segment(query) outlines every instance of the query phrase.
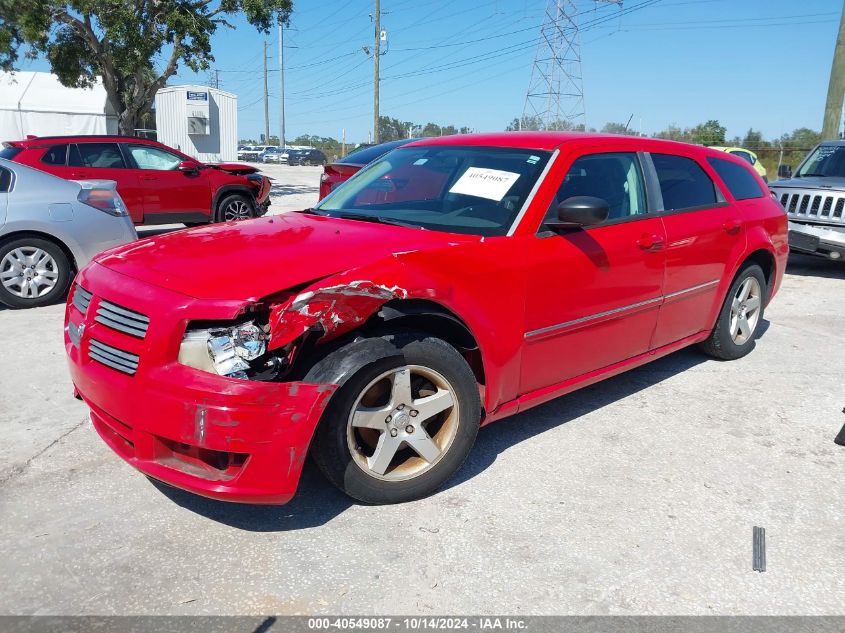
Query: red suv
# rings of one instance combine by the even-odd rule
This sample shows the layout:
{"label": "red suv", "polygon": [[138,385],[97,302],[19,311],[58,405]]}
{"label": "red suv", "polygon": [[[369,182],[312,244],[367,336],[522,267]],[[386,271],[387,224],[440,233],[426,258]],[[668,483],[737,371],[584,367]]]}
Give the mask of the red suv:
{"label": "red suv", "polygon": [[480,427],[694,344],[716,359],[737,359],[751,352],[764,323],[764,310],[780,286],[788,255],[786,214],[748,162],[719,151],[679,143],[632,137],[563,133],[504,133],[433,138],[411,143],[385,155],[311,209],[253,221],[162,235],[105,253],[79,273],[67,306],[65,343],[74,387],[91,409],[94,428],[120,457],[154,478],[203,495],[241,502],[284,503],[293,496],[306,455],[310,454],[329,480],[353,497],[371,503],[401,502],[426,495],[449,479],[466,459]]}
{"label": "red suv", "polygon": [[253,167],[240,164],[204,164],[163,144],[142,138],[115,136],[74,136],[70,137],[30,137],[26,140],[4,142],[0,157],[33,167],[66,179],[102,179],[116,181],[118,190],[128,209],[135,225],[181,223],[192,225],[257,217],[266,213],[269,203],[270,181]]}

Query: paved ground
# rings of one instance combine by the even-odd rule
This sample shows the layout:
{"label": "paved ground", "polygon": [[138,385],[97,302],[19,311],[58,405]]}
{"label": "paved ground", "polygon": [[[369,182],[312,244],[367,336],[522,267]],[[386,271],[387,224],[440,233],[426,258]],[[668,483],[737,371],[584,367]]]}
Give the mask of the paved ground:
{"label": "paved ground", "polygon": [[[482,430],[470,459],[450,486],[429,499],[394,507],[359,507],[329,486],[309,463],[297,498],[284,507],[243,507],[214,502],[152,484],[110,452],[87,423],[85,407],[72,398],[61,343],[62,306],[0,314],[0,438],[0,614],[397,613],[625,614],[845,614],[845,449],[832,443],[843,422],[845,359],[845,266],[800,257],[793,262],[756,350],[744,360],[722,364],[687,350]],[[753,525],[767,528],[768,572],[751,571]],[[303,191],[318,171],[301,168]]]}

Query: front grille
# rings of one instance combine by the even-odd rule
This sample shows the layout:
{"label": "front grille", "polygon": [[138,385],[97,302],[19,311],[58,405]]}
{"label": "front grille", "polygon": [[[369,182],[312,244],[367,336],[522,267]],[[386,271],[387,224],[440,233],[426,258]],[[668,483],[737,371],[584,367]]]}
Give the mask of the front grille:
{"label": "front grille", "polygon": [[845,192],[820,192],[816,190],[797,191],[792,189],[779,191],[773,188],[781,203],[790,219],[801,221],[815,221],[828,224],[845,225]]}
{"label": "front grille", "polygon": [[138,369],[139,356],[111,346],[94,339],[90,339],[89,352],[89,357],[94,360],[116,370],[129,375],[134,375]]}
{"label": "front grille", "polygon": [[85,289],[81,285],[77,284],[74,289],[72,301],[73,305],[84,315],[85,315],[90,304],[93,294]]}
{"label": "front grille", "polygon": [[97,310],[95,321],[113,329],[117,330],[138,338],[142,338],[146,335],[149,324],[149,317],[137,312],[132,311],[112,303],[105,300],[101,300]]}

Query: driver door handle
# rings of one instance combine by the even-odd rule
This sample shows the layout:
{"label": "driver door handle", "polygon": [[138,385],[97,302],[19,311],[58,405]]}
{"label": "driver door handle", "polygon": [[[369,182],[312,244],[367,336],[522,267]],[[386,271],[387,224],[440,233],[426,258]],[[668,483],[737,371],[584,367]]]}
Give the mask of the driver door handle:
{"label": "driver door handle", "polygon": [[742,224],[739,220],[730,218],[726,220],[723,225],[723,229],[729,234],[734,234],[740,231]]}
{"label": "driver door handle", "polygon": [[665,244],[664,238],[656,234],[643,234],[637,241],[637,245],[643,250],[651,252],[662,250]]}

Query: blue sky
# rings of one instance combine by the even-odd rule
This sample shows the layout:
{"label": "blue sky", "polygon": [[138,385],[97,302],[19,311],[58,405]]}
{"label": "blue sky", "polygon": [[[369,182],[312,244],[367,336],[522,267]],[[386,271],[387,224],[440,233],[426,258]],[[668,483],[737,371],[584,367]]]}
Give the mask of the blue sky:
{"label": "blue sky", "polygon": [[[633,115],[631,127],[650,134],[672,124],[685,128],[714,117],[727,126],[730,137],[753,127],[770,139],[798,127],[820,128],[842,0],[657,0],[624,0],[623,8],[577,0],[582,20],[595,22],[580,36],[587,125],[600,128],[607,121],[625,122]],[[466,126],[479,131],[498,131],[521,114],[547,0],[382,0],[382,26],[389,34],[389,52],[382,57],[381,114],[404,120]],[[365,141],[372,125],[372,62],[361,48],[373,44],[372,0],[294,0],[294,12],[285,34],[286,126],[288,139],[302,133],[339,137],[345,127],[348,141]],[[263,129],[262,41],[269,41],[271,71],[278,68],[276,31],[265,36],[239,18],[234,31],[223,28],[212,38],[221,87],[239,95],[239,135],[256,138]],[[270,73],[270,134],[278,134],[278,72]],[[208,83],[209,75],[182,70],[170,83]]]}

